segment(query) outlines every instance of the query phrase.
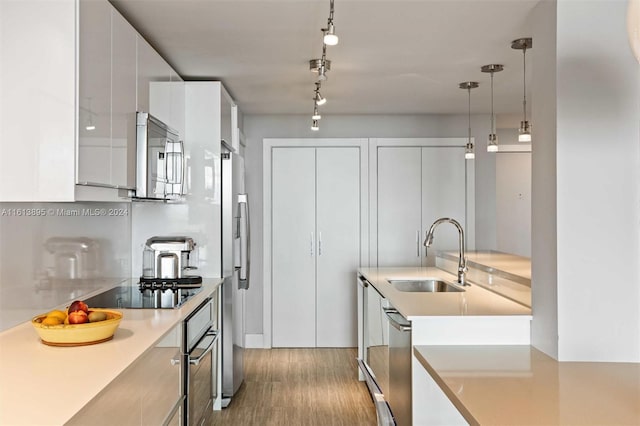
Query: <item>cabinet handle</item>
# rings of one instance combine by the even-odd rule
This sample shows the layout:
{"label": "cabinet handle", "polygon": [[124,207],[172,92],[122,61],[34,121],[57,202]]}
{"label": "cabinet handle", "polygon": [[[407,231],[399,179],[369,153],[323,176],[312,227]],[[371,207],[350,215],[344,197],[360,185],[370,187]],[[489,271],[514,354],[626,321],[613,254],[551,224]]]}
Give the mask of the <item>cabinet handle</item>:
{"label": "cabinet handle", "polygon": [[417,253],[417,257],[420,257],[420,230],[417,230],[416,233],[416,239]]}
{"label": "cabinet handle", "polygon": [[312,231],[310,234],[310,256],[313,257],[314,253],[314,234]]}
{"label": "cabinet handle", "polygon": [[322,254],[322,234],[320,231],[318,234],[318,255],[321,256]]}
{"label": "cabinet handle", "polygon": [[171,365],[174,366],[179,365],[180,363],[180,358],[172,358],[170,361]]}

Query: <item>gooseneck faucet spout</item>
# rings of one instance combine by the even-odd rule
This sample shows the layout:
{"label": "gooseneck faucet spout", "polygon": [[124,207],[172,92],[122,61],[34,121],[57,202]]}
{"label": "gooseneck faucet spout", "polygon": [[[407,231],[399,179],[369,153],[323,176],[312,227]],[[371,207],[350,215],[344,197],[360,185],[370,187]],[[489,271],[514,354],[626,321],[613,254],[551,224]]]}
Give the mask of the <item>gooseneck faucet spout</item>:
{"label": "gooseneck faucet spout", "polygon": [[451,218],[440,218],[433,223],[427,232],[425,240],[423,244],[427,249],[433,242],[434,229],[439,225],[446,222],[453,224],[457,229],[459,233],[459,259],[457,275],[459,284],[464,286],[468,285],[465,280],[465,274],[467,270],[465,251],[465,244],[464,231],[459,222]]}

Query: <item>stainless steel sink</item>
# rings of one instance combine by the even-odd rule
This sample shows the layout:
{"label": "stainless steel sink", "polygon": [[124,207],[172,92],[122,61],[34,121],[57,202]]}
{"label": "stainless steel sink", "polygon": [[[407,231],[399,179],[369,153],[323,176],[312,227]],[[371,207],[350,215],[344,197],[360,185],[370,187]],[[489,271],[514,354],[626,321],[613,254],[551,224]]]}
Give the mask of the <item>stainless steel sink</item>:
{"label": "stainless steel sink", "polygon": [[425,279],[408,280],[406,279],[388,280],[393,287],[399,291],[406,292],[464,292],[465,290],[436,278],[429,278]]}

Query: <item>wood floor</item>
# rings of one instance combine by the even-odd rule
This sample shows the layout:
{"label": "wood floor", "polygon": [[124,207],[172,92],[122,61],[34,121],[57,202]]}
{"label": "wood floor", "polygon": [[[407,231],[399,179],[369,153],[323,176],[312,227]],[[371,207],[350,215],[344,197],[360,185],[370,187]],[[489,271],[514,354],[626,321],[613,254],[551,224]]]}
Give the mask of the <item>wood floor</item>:
{"label": "wood floor", "polygon": [[245,351],[245,381],[229,406],[221,411],[213,413],[211,426],[226,425],[310,425],[316,426],[347,425],[376,425],[376,415],[374,406],[364,382],[359,382],[357,376],[356,349],[319,348],[315,349],[250,349]]}

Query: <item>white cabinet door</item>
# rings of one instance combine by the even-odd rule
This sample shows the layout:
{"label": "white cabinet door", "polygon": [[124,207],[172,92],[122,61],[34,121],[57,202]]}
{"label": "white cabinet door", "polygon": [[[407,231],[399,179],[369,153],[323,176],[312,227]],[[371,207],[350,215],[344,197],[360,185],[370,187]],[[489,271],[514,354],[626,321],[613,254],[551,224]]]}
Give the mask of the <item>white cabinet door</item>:
{"label": "white cabinet door", "polygon": [[146,112],[150,113],[162,121],[168,122],[170,118],[170,108],[169,106],[170,92],[167,86],[166,98],[168,101],[163,103],[159,102],[154,103],[154,110],[150,110],[150,82],[170,82],[171,78],[171,68],[144,38],[138,35],[137,40],[138,63],[137,88],[137,111]]}
{"label": "white cabinet door", "polygon": [[79,6],[79,94],[78,162],[77,182],[109,185],[111,181],[111,31],[112,7],[108,2],[94,1],[80,1]]}
{"label": "white cabinet door", "polygon": [[111,108],[112,120],[111,143],[111,185],[135,188],[136,144],[136,63],[137,57],[136,44],[137,34],[135,30],[116,10],[112,8],[112,99]]}
{"label": "white cabinet door", "polygon": [[316,308],[315,295],[315,256],[316,252],[315,211],[315,148],[274,148],[272,152],[272,339],[273,347],[315,347],[315,332]]}
{"label": "white cabinet door", "polygon": [[[464,152],[464,148],[458,147],[422,147],[422,230],[424,235],[434,221],[442,217],[448,217],[457,220],[466,231],[465,213],[466,205],[466,180]],[[435,230],[433,242],[427,252],[428,256],[423,258],[423,266],[435,266],[435,254],[440,250],[457,251],[459,244],[459,235],[457,229],[452,224],[442,224]]]}
{"label": "white cabinet door", "polygon": [[421,266],[422,243],[423,239],[421,221],[421,147],[378,147],[377,154],[377,261],[378,267],[391,266]]}
{"label": "white cabinet door", "polygon": [[354,347],[357,343],[356,288],[353,284],[353,277],[359,266],[360,256],[360,149],[356,147],[343,147],[339,148],[316,148],[317,162],[316,174],[317,184],[317,223],[316,227],[318,239],[317,250],[316,320],[317,347]]}

